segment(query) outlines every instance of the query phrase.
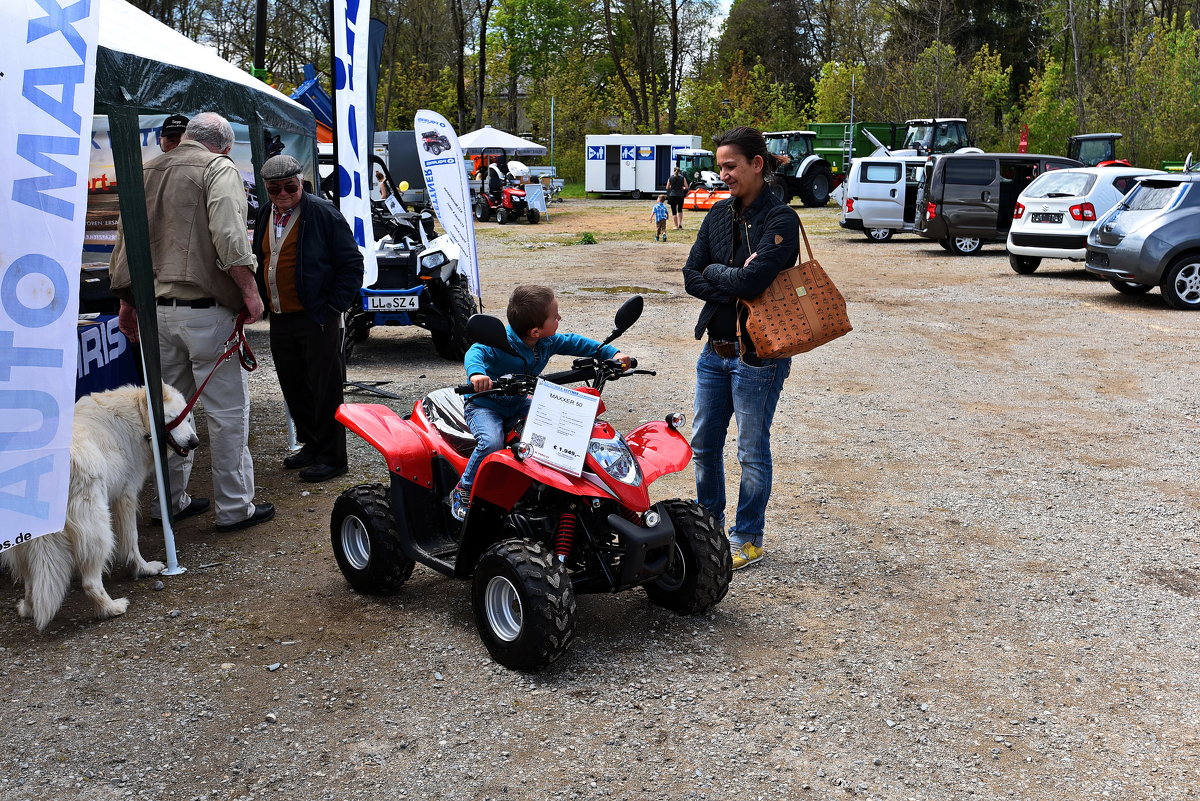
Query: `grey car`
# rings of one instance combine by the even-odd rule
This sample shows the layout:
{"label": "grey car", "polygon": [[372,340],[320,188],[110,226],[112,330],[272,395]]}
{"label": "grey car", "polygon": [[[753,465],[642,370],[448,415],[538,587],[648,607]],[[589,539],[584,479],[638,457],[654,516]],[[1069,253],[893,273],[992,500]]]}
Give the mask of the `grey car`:
{"label": "grey car", "polygon": [[1143,294],[1158,285],[1166,303],[1177,310],[1200,310],[1200,172],[1186,172],[1175,175],[1158,175],[1142,178],[1123,200],[1095,224],[1087,238],[1086,270],[1109,281],[1119,291],[1126,294]]}

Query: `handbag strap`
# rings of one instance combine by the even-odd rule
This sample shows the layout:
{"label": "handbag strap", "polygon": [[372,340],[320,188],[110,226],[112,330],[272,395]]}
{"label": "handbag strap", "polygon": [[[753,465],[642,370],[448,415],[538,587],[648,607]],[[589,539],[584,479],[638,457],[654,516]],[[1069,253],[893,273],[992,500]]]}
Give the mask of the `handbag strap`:
{"label": "handbag strap", "polygon": [[[798,217],[799,230],[804,242],[805,248],[808,254],[808,261],[814,260],[814,255],[802,221]],[[798,253],[797,265],[804,263],[804,259],[800,258]]]}

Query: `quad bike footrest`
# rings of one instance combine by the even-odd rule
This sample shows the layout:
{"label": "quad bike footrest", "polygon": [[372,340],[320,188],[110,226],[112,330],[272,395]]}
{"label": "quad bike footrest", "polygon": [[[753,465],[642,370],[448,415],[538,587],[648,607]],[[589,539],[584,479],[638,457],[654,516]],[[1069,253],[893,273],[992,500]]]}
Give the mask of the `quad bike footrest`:
{"label": "quad bike footrest", "polygon": [[625,550],[621,558],[619,584],[623,587],[636,586],[661,575],[669,569],[675,536],[674,526],[669,515],[660,512],[660,522],[654,527],[640,526],[616,514],[610,514],[606,520],[618,536],[619,545]]}

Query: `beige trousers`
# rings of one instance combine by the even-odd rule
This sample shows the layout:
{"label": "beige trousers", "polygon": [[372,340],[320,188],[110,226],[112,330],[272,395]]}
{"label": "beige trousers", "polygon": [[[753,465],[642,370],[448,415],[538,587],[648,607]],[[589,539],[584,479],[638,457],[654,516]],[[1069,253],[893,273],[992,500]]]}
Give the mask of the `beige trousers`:
{"label": "beige trousers", "polygon": [[[253,514],[255,489],[253,465],[248,447],[249,413],[248,379],[235,354],[222,363],[206,386],[196,406],[203,407],[206,417],[211,461],[216,524],[223,525],[240,522]],[[224,344],[234,329],[236,313],[220,306],[204,309],[158,306],[158,318],[162,378],[189,399],[205,379],[224,350]],[[180,511],[192,501],[186,490],[192,467],[192,455],[185,459],[168,450],[168,462],[173,511]]]}

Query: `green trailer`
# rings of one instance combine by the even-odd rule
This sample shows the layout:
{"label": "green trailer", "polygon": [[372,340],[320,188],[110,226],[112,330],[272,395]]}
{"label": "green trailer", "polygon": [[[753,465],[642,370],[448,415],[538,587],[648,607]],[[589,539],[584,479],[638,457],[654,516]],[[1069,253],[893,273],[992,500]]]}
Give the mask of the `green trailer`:
{"label": "green trailer", "polygon": [[868,130],[873,136],[890,149],[897,149],[903,142],[906,126],[888,122],[857,122],[853,123],[813,123],[809,128],[815,133],[814,152],[829,162],[836,186],[843,179],[848,169],[847,160],[870,155],[877,147],[863,132]]}

